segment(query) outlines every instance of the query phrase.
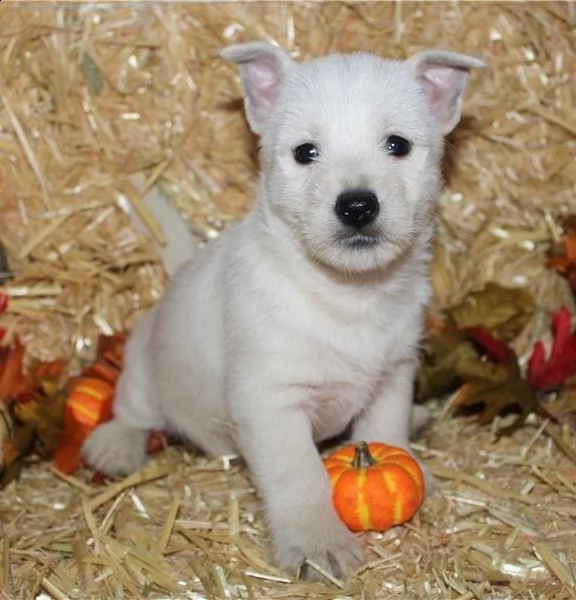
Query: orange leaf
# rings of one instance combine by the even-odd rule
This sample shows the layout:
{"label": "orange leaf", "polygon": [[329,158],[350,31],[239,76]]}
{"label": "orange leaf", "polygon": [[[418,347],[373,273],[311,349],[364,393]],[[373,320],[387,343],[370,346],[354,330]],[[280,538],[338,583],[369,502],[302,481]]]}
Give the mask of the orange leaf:
{"label": "orange leaf", "polygon": [[55,359],[55,361],[40,363],[31,370],[31,374],[36,380],[47,379],[54,380],[59,378],[63,370],[64,362],[62,358]]}
{"label": "orange leaf", "polygon": [[3,362],[0,377],[0,401],[6,401],[14,398],[30,390],[33,386],[32,381],[30,376],[23,373],[23,360],[25,349],[17,340],[13,349],[4,349],[0,355],[0,367]]}
{"label": "orange leaf", "polygon": [[561,273],[564,273],[570,268],[571,264],[570,260],[564,256],[555,255],[548,258],[545,264],[546,267],[557,271]]}
{"label": "orange leaf", "polygon": [[566,257],[569,262],[576,265],[576,235],[572,234],[565,238],[565,247]]}
{"label": "orange leaf", "polygon": [[81,445],[71,440],[66,440],[57,450],[54,455],[53,464],[56,469],[65,474],[71,474],[81,467],[81,460],[80,449]]}

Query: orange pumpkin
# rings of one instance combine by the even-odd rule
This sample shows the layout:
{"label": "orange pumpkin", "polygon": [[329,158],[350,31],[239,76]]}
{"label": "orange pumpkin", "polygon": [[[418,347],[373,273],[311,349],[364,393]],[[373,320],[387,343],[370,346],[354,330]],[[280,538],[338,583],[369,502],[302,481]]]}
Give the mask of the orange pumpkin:
{"label": "orange pumpkin", "polygon": [[[83,370],[80,376],[70,381],[68,387],[69,393],[64,415],[64,429],[60,444],[54,455],[54,466],[60,471],[67,474],[72,473],[82,466],[81,447],[88,435],[99,425],[106,422],[112,418],[116,386],[123,364],[124,349],[127,335],[124,331],[110,336],[100,337],[96,361]],[[167,437],[161,432],[151,432],[148,439],[147,452],[152,453],[159,451],[167,445]]]}
{"label": "orange pumpkin", "polygon": [[324,460],[333,488],[333,503],[338,514],[351,531],[385,531],[394,526],[406,522],[413,516],[424,500],[425,490],[424,475],[417,461],[407,452],[400,448],[379,443],[358,442],[338,450]]}
{"label": "orange pumpkin", "polygon": [[69,394],[64,413],[64,429],[60,445],[54,455],[54,466],[63,473],[70,474],[77,470],[81,464],[80,448],[88,435],[100,424],[112,419],[116,384],[121,370],[126,334],[122,332],[109,336],[102,336],[99,340],[96,361],[84,369],[81,375],[68,383]]}

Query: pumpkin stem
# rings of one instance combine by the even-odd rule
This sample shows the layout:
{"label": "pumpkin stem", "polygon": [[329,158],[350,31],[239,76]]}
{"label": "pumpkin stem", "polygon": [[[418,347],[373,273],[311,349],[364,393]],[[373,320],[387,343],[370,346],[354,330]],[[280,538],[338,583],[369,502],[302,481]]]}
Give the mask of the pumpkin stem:
{"label": "pumpkin stem", "polygon": [[361,441],[355,444],[355,454],[353,464],[352,463],[353,468],[366,468],[376,464],[377,462],[370,453],[369,448],[367,442]]}

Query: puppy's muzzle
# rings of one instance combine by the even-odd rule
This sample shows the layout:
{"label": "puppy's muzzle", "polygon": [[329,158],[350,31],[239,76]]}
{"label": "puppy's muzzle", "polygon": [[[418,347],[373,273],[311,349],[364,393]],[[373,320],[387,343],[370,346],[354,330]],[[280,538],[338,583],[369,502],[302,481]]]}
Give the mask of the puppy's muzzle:
{"label": "puppy's muzzle", "polygon": [[339,195],[335,204],[335,211],[339,220],[345,225],[359,229],[370,224],[377,218],[380,208],[377,196],[372,192],[368,190],[345,191]]}

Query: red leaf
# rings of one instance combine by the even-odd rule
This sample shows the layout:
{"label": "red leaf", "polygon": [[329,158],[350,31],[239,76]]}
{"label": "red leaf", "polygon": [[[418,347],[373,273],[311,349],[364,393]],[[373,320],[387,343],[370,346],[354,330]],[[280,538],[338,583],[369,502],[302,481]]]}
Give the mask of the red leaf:
{"label": "red leaf", "polygon": [[514,351],[505,343],[497,339],[486,329],[482,327],[473,327],[462,330],[469,336],[484,350],[492,361],[509,368],[515,368],[517,364],[517,357]]}
{"label": "red leaf", "polygon": [[561,386],[568,378],[576,373],[576,332],[571,332],[571,316],[566,306],[552,314],[553,344],[549,359],[546,361],[544,345],[540,342],[536,343],[528,363],[527,372],[527,379],[534,390],[557,387]]}
{"label": "red leaf", "polygon": [[8,306],[8,302],[9,298],[8,294],[1,292],[0,293],[0,313],[6,310]]}

